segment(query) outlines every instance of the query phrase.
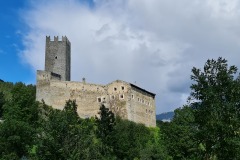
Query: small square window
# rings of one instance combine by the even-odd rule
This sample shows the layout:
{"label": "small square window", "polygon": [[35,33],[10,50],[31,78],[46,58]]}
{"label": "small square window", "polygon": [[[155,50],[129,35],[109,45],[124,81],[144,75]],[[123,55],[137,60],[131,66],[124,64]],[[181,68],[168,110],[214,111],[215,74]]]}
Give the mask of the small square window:
{"label": "small square window", "polygon": [[121,89],[124,90],[124,86],[121,86]]}
{"label": "small square window", "polygon": [[133,94],[131,95],[132,99],[134,99],[134,95]]}
{"label": "small square window", "polygon": [[97,98],[98,102],[100,103],[101,102],[101,98]]}
{"label": "small square window", "polygon": [[118,88],[114,87],[114,91],[117,91],[117,89]]}

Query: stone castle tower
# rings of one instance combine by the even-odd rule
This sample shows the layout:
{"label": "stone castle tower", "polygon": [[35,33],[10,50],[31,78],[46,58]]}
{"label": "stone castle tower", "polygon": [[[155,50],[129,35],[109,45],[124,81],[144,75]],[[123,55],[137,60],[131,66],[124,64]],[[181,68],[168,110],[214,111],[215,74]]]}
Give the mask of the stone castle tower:
{"label": "stone castle tower", "polygon": [[46,38],[45,63],[45,70],[37,70],[36,97],[36,101],[42,101],[43,99],[46,104],[51,106],[56,109],[63,109],[67,99],[76,100],[77,106],[77,113],[82,118],[86,118],[93,117],[98,114],[100,106],[102,103],[117,115],[124,119],[144,124],[152,127],[156,126],[155,101],[155,94],[148,91],[133,84],[121,80],[117,80],[105,85],[88,83],[87,81],[79,82],[70,81],[71,63],[71,45],[66,36],[61,38],[63,39],[59,41],[58,37],[54,37],[54,40],[50,40],[49,35]]}
{"label": "stone castle tower", "polygon": [[62,41],[59,41],[58,36],[56,37],[54,37],[54,41],[52,41],[50,40],[50,36],[49,36],[47,37],[46,38],[45,59],[45,71],[47,71],[55,73],[60,75],[61,76],[61,80],[66,81],[70,81],[71,62],[71,44],[65,35],[65,37],[62,37]]}

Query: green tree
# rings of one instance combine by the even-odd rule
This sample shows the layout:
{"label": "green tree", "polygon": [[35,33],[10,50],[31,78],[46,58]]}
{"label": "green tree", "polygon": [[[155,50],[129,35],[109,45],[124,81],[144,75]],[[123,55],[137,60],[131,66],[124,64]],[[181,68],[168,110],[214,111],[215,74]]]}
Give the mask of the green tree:
{"label": "green tree", "polygon": [[0,120],[3,115],[3,106],[5,103],[5,98],[3,92],[0,92]]}
{"label": "green tree", "polygon": [[34,143],[34,137],[36,136],[36,132],[35,127],[37,126],[38,112],[38,105],[35,101],[35,87],[31,85],[26,86],[25,84],[21,83],[16,83],[11,91],[11,99],[6,102],[3,108],[3,116],[4,122],[0,126],[0,157],[7,159],[6,157],[10,157],[13,159],[18,159],[24,156],[28,156],[30,149]]}
{"label": "green tree", "polygon": [[112,158],[112,148],[111,144],[112,144],[111,136],[114,130],[115,122],[115,118],[114,113],[107,108],[102,104],[100,107],[99,116],[99,117],[95,116],[97,127],[97,137],[101,139],[102,143],[103,143],[101,151],[102,155],[110,159],[111,156]]}
{"label": "green tree", "polygon": [[163,144],[162,137],[160,130],[158,127],[154,128],[149,128],[145,126],[142,124],[138,124],[134,122],[117,117],[116,120],[116,125],[114,130],[112,136],[111,140],[114,154],[117,158],[118,159],[124,159],[128,160],[137,159],[167,159],[165,148]]}
{"label": "green tree", "polygon": [[140,158],[140,152],[143,148],[144,149],[149,137],[149,133],[147,128],[142,124],[137,124],[133,122],[126,120],[122,120],[122,119],[118,117],[117,120],[116,126],[114,131],[112,140],[114,153],[117,157],[119,159],[129,159]]}
{"label": "green tree", "polygon": [[108,136],[111,134],[114,129],[115,124],[115,120],[114,113],[107,108],[103,105],[100,106],[99,117],[96,116],[96,121],[98,128],[98,136],[104,141],[106,140],[107,141]]}
{"label": "green tree", "polygon": [[2,83],[0,80],[0,92],[2,92],[4,94],[5,98],[6,101],[11,99],[11,90],[13,89],[14,85],[13,83],[7,82],[2,81]]}
{"label": "green tree", "polygon": [[[155,127],[153,128],[148,128],[149,132],[148,136],[149,134],[148,140],[144,148],[140,150],[140,159],[163,160],[167,160],[172,158],[167,154],[165,145],[163,140],[163,136],[161,132],[159,127]],[[145,135],[141,136],[143,137],[147,136]]]}
{"label": "green tree", "polygon": [[37,149],[37,154],[40,159],[64,159],[70,157],[74,148],[69,148],[72,147],[77,142],[72,139],[75,138],[74,132],[73,134],[75,127],[76,124],[78,124],[79,118],[77,114],[76,113],[77,106],[75,102],[71,100],[67,101],[63,111],[55,109],[53,109],[45,104],[43,103],[41,107],[41,116],[40,123],[41,125],[39,129],[40,135],[39,133]]}
{"label": "green tree", "polygon": [[75,101],[70,100],[67,101],[63,110],[59,110],[53,109],[43,103],[41,107],[41,122],[39,123],[43,125],[39,128],[39,132],[41,133],[37,139],[37,147],[36,156],[40,159],[51,159],[55,160],[68,159],[76,160],[81,159],[101,159],[103,158],[100,151],[101,147],[101,141],[96,137],[95,132],[97,131],[94,119],[80,119],[77,113],[77,106]]}
{"label": "green tree", "polygon": [[192,71],[191,79],[195,82],[191,86],[192,91],[191,94],[192,103],[195,108],[194,114],[198,132],[197,137],[199,145],[202,150],[204,159],[240,159],[240,91],[240,78],[237,74],[237,66],[229,66],[228,68],[227,60],[220,58],[216,59],[218,60],[207,60],[203,70],[193,67]]}
{"label": "green tree", "polygon": [[164,122],[158,123],[158,125],[163,133],[164,141],[168,151],[168,154],[174,159],[193,159],[197,157],[198,156],[197,151],[198,153],[198,144],[195,142],[197,141],[195,137],[196,136],[197,128],[196,130],[195,120],[193,112],[193,108],[189,106],[184,106],[181,108],[179,108],[174,111],[174,116],[172,121],[170,122]]}

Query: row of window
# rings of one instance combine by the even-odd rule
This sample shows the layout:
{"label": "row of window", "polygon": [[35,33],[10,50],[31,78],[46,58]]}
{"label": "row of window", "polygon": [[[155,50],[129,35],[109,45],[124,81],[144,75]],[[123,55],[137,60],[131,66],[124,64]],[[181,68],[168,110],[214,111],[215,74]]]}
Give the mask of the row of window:
{"label": "row of window", "polygon": [[137,98],[138,102],[146,105],[151,106],[151,103],[148,101],[143,100],[145,99],[138,98],[138,100]]}
{"label": "row of window", "polygon": [[[121,86],[120,90],[124,91],[125,89],[125,87],[123,86]],[[116,86],[115,88],[114,86],[113,91],[117,91],[118,90]]]}
{"label": "row of window", "polygon": [[[97,100],[99,103],[104,102],[105,102],[106,98],[104,97],[98,97]],[[123,100],[124,98],[124,94],[120,94],[119,97],[119,99]],[[113,100],[116,98],[115,95],[112,95],[109,97]]]}
{"label": "row of window", "polygon": [[[138,98],[138,102],[146,105],[151,106],[151,103],[148,101],[146,101],[143,99]],[[104,97],[98,97],[97,99],[98,103],[99,101],[100,103],[105,101],[107,99]],[[119,97],[120,100],[123,100],[124,98],[124,94],[120,94]],[[114,97],[117,95],[112,95],[111,94],[110,99],[113,100],[117,97]],[[131,95],[132,99],[134,99],[134,95]]]}
{"label": "row of window", "polygon": [[146,114],[148,114],[152,115],[153,113],[153,111],[151,110],[147,110],[146,108]]}

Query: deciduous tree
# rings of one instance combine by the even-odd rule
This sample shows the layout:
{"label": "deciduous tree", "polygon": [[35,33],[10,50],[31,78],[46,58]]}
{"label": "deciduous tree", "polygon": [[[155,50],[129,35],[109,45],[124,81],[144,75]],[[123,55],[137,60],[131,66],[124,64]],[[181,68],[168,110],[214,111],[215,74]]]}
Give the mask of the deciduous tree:
{"label": "deciduous tree", "polygon": [[192,91],[191,94],[192,103],[194,104],[195,108],[194,114],[196,123],[197,124],[198,134],[197,138],[204,154],[203,153],[203,158],[207,159],[211,159],[215,158],[220,159],[240,159],[240,78],[237,74],[237,66],[228,66],[227,62],[228,61],[222,58],[218,58],[217,60],[207,60],[205,65],[203,71],[194,67],[192,71],[191,79],[195,82],[191,86]]}

